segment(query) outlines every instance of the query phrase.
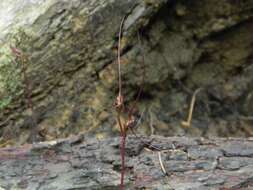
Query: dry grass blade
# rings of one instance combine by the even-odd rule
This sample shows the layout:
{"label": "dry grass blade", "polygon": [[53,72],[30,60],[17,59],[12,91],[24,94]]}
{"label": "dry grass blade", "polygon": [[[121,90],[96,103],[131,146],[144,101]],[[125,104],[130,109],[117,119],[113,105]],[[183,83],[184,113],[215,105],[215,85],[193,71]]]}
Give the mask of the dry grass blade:
{"label": "dry grass blade", "polygon": [[200,88],[198,89],[194,92],[194,93],[192,97],[190,106],[188,116],[187,121],[182,121],[181,124],[183,127],[189,128],[191,125],[192,117],[195,104],[197,94],[200,92],[201,88]]}
{"label": "dry grass blade", "polygon": [[167,176],[168,174],[166,171],[162,161],[161,155],[161,151],[158,152],[159,163],[162,170],[165,175]]}

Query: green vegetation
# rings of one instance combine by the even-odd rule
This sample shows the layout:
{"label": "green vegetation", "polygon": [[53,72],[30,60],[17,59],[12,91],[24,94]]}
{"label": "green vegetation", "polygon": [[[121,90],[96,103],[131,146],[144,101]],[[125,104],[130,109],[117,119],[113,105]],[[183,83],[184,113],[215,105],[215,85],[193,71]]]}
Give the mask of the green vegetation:
{"label": "green vegetation", "polygon": [[6,44],[0,48],[0,111],[4,109],[10,105],[13,101],[14,100],[20,97],[21,97],[24,92],[25,87],[24,80],[24,73],[27,68],[27,67],[26,63],[23,63],[23,59],[20,58],[22,57],[17,56],[15,51],[18,51],[27,52],[27,48],[24,44],[28,44],[30,39],[24,30],[20,29],[18,29],[14,34],[10,36],[9,41],[10,42]]}
{"label": "green vegetation", "polygon": [[8,106],[12,101],[13,100],[20,96],[23,92],[22,83],[21,67],[20,65],[13,56],[9,50],[9,52],[5,49],[3,48],[0,52],[0,110],[2,110]]}

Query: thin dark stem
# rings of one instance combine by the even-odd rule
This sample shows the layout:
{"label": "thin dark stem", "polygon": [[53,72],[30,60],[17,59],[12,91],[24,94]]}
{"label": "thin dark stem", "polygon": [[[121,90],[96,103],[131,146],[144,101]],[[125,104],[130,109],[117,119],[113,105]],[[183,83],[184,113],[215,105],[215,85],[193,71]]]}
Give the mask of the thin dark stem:
{"label": "thin dark stem", "polygon": [[[125,148],[127,133],[128,128],[132,128],[130,127],[133,126],[135,121],[133,115],[134,110],[141,95],[143,89],[143,85],[145,76],[144,64],[145,60],[144,58],[144,54],[141,48],[141,42],[139,32],[138,34],[138,38],[139,44],[141,51],[142,56],[143,72],[141,85],[136,98],[133,104],[128,111],[125,110],[124,99],[122,93],[122,88],[121,67],[121,40],[123,27],[126,16],[122,19],[120,26],[118,37],[118,47],[117,54],[118,74],[118,91],[119,89],[118,95],[116,101],[117,120],[120,130],[121,139],[120,140],[120,145],[121,165],[121,173],[120,186],[120,190],[124,190],[125,188],[124,184],[125,168]],[[128,116],[127,121],[122,122],[121,120],[121,116],[122,112],[123,112],[129,115]]]}
{"label": "thin dark stem", "polygon": [[126,134],[125,132],[121,134],[121,145],[120,149],[121,159],[121,173],[120,186],[120,190],[124,190],[124,183],[125,167],[125,150],[126,138]]}
{"label": "thin dark stem", "polygon": [[120,133],[121,137],[120,142],[120,147],[121,163],[121,171],[120,186],[120,190],[124,190],[124,183],[125,167],[125,149],[126,133],[126,129],[124,123],[123,125],[120,117],[120,113],[121,113],[119,109],[117,116],[117,120],[120,127]]}

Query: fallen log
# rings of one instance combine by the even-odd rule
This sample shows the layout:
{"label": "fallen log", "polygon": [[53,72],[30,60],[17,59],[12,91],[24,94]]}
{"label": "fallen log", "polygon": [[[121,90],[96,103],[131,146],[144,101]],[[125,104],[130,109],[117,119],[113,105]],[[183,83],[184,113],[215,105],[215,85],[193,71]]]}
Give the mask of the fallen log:
{"label": "fallen log", "polygon": [[[135,137],[131,136],[127,137],[126,154],[126,185],[127,189],[173,189],[177,190],[186,189],[228,190],[253,189],[253,138],[244,139],[238,138],[215,138],[211,139],[180,137],[168,137],[154,136],[142,138],[145,144]],[[51,189],[63,190],[78,189],[96,190],[101,189],[115,190],[119,188],[120,168],[119,138],[111,138],[100,140],[82,135],[67,139],[26,145],[19,147],[6,148],[0,149],[0,189],[38,189],[42,190]],[[161,149],[158,151],[152,147]],[[147,146],[148,142],[151,146]],[[162,166],[166,172],[163,171]]]}

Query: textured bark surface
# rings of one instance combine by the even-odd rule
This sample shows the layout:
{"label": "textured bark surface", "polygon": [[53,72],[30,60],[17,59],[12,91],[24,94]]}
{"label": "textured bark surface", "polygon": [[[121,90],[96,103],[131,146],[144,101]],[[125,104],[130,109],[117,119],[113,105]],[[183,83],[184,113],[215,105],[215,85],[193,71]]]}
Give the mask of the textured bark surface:
{"label": "textured bark surface", "polygon": [[[166,138],[157,136],[153,136],[150,138],[143,138],[145,142],[149,142],[153,145],[162,149],[161,156],[164,166],[169,176],[165,176],[161,169],[159,162],[157,151],[148,150],[144,144],[134,137],[127,137],[126,154],[126,185],[128,190],[139,189],[166,190],[172,189],[179,190],[248,190],[253,189],[253,144],[252,139],[232,139],[221,138],[207,139],[197,138],[175,137]],[[0,183],[1,189],[8,189],[45,190],[49,189],[62,190],[78,189],[97,190],[115,190],[119,189],[120,175],[120,171],[119,138],[111,138],[100,141],[94,138],[90,138],[85,136],[80,136],[70,139],[46,142],[40,144],[26,145],[18,148],[0,149]]]}
{"label": "textured bark surface", "polygon": [[[32,114],[27,108],[27,101],[22,93],[13,97],[10,103],[0,111],[0,125],[1,145],[23,144],[28,141],[34,119],[38,122],[37,130],[41,140],[48,140],[88,131],[94,132],[101,136],[113,135],[117,130],[116,123],[113,116],[113,104],[117,91],[115,65],[118,32],[121,19],[127,14],[122,42],[123,49],[122,54],[123,92],[127,100],[131,101],[138,90],[143,72],[141,64],[141,56],[137,38],[137,31],[141,31],[142,47],[145,54],[145,75],[144,90],[140,102],[139,107],[143,117],[143,125],[140,129],[147,134],[180,135],[209,136],[252,136],[252,90],[253,74],[252,59],[253,43],[252,32],[253,0],[232,1],[222,0],[205,0],[199,1],[189,0],[161,0],[157,1],[147,0],[49,0],[35,0],[31,1],[23,0],[7,0],[0,2],[0,32],[1,46],[0,62],[7,61],[5,54],[9,51],[9,46],[14,44],[29,56],[28,77],[31,82],[32,94],[35,110]],[[199,88],[203,88],[197,97],[196,107],[194,111],[192,128],[186,129],[180,127],[181,121],[187,117],[188,107],[193,92]],[[20,39],[18,44],[13,43],[14,37]]]}

